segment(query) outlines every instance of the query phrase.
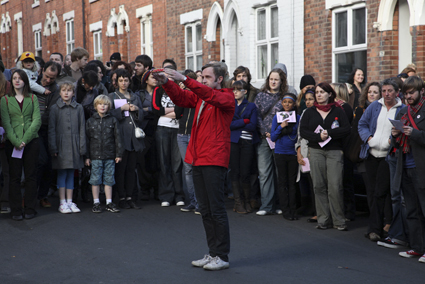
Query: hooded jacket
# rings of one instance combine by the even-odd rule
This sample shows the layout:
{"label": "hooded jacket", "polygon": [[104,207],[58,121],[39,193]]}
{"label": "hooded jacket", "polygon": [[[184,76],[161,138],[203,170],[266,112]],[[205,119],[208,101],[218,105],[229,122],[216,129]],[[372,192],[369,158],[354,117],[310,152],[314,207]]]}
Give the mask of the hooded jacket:
{"label": "hooded jacket", "polygon": [[[235,101],[233,93],[231,89],[213,89],[200,83],[193,79],[188,78],[183,82],[190,90],[183,90],[175,83],[169,80],[162,86],[166,92],[176,105],[187,108],[196,108],[191,134],[191,138],[188,146],[185,161],[194,166],[219,166],[227,168],[229,164],[230,154],[230,125],[234,116],[235,106]],[[201,114],[199,112],[203,101],[205,101]]]}

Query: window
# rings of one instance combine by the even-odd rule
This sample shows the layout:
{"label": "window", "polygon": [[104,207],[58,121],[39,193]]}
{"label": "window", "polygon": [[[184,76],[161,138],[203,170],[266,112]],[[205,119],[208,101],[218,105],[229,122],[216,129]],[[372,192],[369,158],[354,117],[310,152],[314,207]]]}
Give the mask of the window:
{"label": "window", "polygon": [[35,56],[42,57],[42,45],[41,34],[41,30],[34,32],[35,46]]}
{"label": "window", "polygon": [[200,22],[196,22],[198,23],[190,24],[186,25],[185,29],[186,49],[185,55],[186,57],[186,69],[197,70],[201,69],[203,65],[202,54],[202,27]]}
{"label": "window", "polygon": [[267,76],[269,71],[273,68],[275,64],[279,62],[279,38],[278,7],[275,5],[272,6],[264,7],[257,9],[256,14],[256,47],[257,69],[257,79],[265,79]]}
{"label": "window", "polygon": [[98,31],[93,33],[94,52],[94,60],[98,60],[102,61],[103,54],[102,49],[102,35],[101,31]]}
{"label": "window", "polygon": [[149,16],[141,18],[140,22],[141,26],[140,25],[141,35],[141,54],[145,54],[149,56],[153,59],[153,47],[152,26],[152,17],[150,14]]}
{"label": "window", "polygon": [[334,10],[333,13],[333,67],[333,82],[346,82],[350,74],[354,68],[360,68],[366,71],[367,69],[367,37],[366,26],[367,16],[365,5],[362,4],[352,6]]}
{"label": "window", "polygon": [[74,21],[73,19],[71,20],[66,21],[66,40],[67,50],[67,54],[70,54],[74,48],[74,40],[75,42],[74,33]]}

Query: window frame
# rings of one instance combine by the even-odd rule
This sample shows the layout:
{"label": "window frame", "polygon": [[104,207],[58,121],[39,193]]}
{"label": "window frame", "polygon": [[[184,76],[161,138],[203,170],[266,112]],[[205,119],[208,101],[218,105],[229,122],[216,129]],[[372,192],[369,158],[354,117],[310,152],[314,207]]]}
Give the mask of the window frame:
{"label": "window frame", "polygon": [[36,30],[38,31],[34,31],[34,35],[35,53],[34,51],[35,56],[43,57],[42,56],[42,41],[41,34],[42,36],[41,30]]}
{"label": "window frame", "polygon": [[[70,19],[65,21],[66,39],[66,46],[67,54],[70,54],[75,47],[75,27],[74,18]],[[68,24],[71,28],[72,27],[72,33],[69,33],[72,35],[72,39],[69,39],[68,28]],[[72,25],[71,24],[72,22]]]}
{"label": "window frame", "polygon": [[152,61],[153,59],[153,40],[152,19],[152,15],[150,15],[140,18],[140,36],[141,50],[141,54],[145,54],[151,57]]}
{"label": "window frame", "polygon": [[[93,48],[94,46],[93,52],[94,60],[98,60],[103,61],[102,58],[103,60],[102,40],[102,31],[100,30],[93,32]],[[96,41],[95,39],[97,35],[98,37],[98,46],[96,46]],[[97,54],[96,52],[96,48],[97,48],[99,52]]]}
{"label": "window frame", "polygon": [[[273,8],[277,8],[279,14],[279,6],[275,3],[267,6],[258,7],[255,11],[255,40],[254,38],[255,46],[255,62],[257,69],[255,76],[257,80],[262,80],[266,79],[268,74],[274,66],[271,61],[272,59],[272,45],[277,44],[279,49],[279,29],[276,37],[271,37],[272,31],[271,32],[272,19],[271,21],[272,16],[271,11]],[[267,63],[264,77],[261,76],[261,70],[258,63],[259,59],[259,52],[258,50],[260,46],[267,46]],[[265,10],[265,39],[258,40],[258,27],[259,23],[258,16],[259,12]],[[278,27],[280,23],[278,22]],[[279,16],[278,17],[278,21],[279,21]]]}
{"label": "window frame", "polygon": [[[367,28],[367,24],[368,16],[366,4],[363,2],[357,4],[343,7],[332,10],[332,82],[338,82],[336,65],[337,63],[336,55],[347,53],[362,51],[367,51],[367,35],[368,37]],[[353,44],[353,10],[365,9],[365,42],[360,44]],[[347,45],[342,47],[336,47],[336,24],[337,26],[336,18],[336,14],[347,12]]]}
{"label": "window frame", "polygon": [[[197,66],[197,57],[201,56],[202,59],[203,55],[203,48],[202,25],[201,21],[197,21],[195,22],[186,24],[184,27],[185,27],[185,63],[186,69],[199,70],[203,67],[201,66]],[[196,46],[197,26],[201,26],[201,44],[200,49],[196,50]],[[188,40],[188,28],[192,29],[192,51],[189,52],[188,49],[187,38]],[[189,69],[188,63],[188,59],[193,56],[193,67]]]}

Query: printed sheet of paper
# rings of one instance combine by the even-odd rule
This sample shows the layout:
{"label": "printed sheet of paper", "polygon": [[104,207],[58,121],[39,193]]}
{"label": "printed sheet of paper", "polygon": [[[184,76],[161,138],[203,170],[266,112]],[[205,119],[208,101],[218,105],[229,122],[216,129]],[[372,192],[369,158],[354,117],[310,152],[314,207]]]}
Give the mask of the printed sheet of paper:
{"label": "printed sheet of paper", "polygon": [[399,120],[393,120],[389,118],[389,120],[394,127],[398,130],[399,130],[403,133],[404,133],[403,126],[404,126],[402,122]]}
{"label": "printed sheet of paper", "polygon": [[[127,104],[127,100],[125,99],[114,99],[114,104],[116,109],[121,107],[126,104]],[[124,111],[124,114],[127,118],[129,115],[129,111]]]}
{"label": "printed sheet of paper", "polygon": [[279,123],[283,123],[281,122],[286,121],[290,123],[296,123],[296,116],[295,111],[285,112],[287,111],[276,112],[277,118],[277,122]]}
{"label": "printed sheet of paper", "polygon": [[15,158],[22,159],[24,148],[23,148],[20,150],[19,150],[14,147],[13,150],[12,154],[12,158]]}
{"label": "printed sheet of paper", "polygon": [[303,158],[303,160],[305,163],[306,164],[301,166],[301,171],[304,173],[310,172],[310,166],[309,159],[307,158]]}
{"label": "printed sheet of paper", "polygon": [[[326,144],[328,144],[331,139],[330,135],[327,140],[317,143],[323,148]],[[324,130],[319,124],[318,126],[314,132],[315,133],[320,133]]]}
{"label": "printed sheet of paper", "polygon": [[275,142],[271,141],[271,139],[267,137],[266,139],[270,148],[273,149],[275,149]]}

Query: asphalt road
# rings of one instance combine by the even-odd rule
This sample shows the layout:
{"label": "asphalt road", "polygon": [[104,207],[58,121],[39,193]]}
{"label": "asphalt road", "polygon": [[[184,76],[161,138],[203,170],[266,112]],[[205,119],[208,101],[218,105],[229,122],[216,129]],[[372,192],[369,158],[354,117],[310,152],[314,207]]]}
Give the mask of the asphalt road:
{"label": "asphalt road", "polygon": [[83,213],[64,215],[57,211],[58,200],[54,196],[51,200],[54,206],[49,209],[40,208],[34,220],[14,221],[4,214],[0,216],[0,283],[173,283],[410,283],[423,283],[425,266],[414,259],[406,259],[398,256],[399,250],[382,248],[365,238],[367,216],[359,214],[354,222],[349,222],[349,231],[343,232],[332,229],[324,231],[318,230],[304,218],[293,222],[285,220],[279,215],[268,216],[244,215],[231,212],[232,200],[227,202],[231,234],[230,269],[212,272],[190,266],[191,261],[202,257],[207,251],[205,236],[200,216],[193,213],[182,213],[177,206],[162,208],[157,201],[143,202],[141,210],[130,209],[115,214],[108,212],[97,214],[91,213],[91,204],[78,203]]}

